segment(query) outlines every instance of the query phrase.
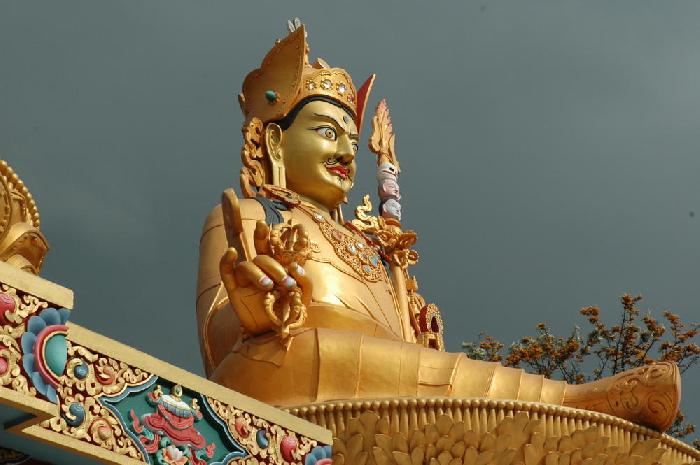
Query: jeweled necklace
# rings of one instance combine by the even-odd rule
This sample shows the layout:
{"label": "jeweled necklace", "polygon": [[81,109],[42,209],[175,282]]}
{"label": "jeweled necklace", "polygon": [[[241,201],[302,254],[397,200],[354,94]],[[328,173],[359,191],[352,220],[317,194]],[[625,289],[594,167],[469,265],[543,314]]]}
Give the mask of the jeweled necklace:
{"label": "jeweled necklace", "polygon": [[359,237],[342,231],[338,225],[333,225],[334,221],[328,220],[315,205],[302,201],[294,192],[271,186],[266,189],[267,194],[285,202],[291,207],[296,207],[311,217],[318,226],[322,234],[332,245],[336,254],[340,258],[364,279],[370,282],[377,282],[386,278],[386,274],[378,252],[375,246],[363,236]]}
{"label": "jeweled necklace", "polygon": [[348,234],[342,231],[313,207],[304,203],[299,203],[298,208],[308,214],[316,223],[324,236],[332,245],[337,255],[355,271],[366,280],[370,282],[377,282],[385,278],[385,272],[378,253],[374,246],[363,238]]}

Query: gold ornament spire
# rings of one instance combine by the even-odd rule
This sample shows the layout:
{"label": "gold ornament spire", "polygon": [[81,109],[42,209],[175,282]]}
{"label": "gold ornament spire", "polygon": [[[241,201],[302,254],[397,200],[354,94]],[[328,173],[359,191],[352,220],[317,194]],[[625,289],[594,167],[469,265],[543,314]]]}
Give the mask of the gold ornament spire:
{"label": "gold ornament spire", "polygon": [[35,203],[27,188],[11,167],[4,160],[0,160],[0,260],[11,264],[19,268],[34,274],[39,274],[45,255],[48,251],[48,244],[44,236],[39,229],[40,223],[39,214]]}
{"label": "gold ornament spire", "polygon": [[394,141],[395,137],[387,103],[384,98],[379,102],[372,120],[372,133],[369,140],[369,149],[378,156],[378,165],[385,163],[390,163],[394,165],[399,172],[400,166],[394,150]]}

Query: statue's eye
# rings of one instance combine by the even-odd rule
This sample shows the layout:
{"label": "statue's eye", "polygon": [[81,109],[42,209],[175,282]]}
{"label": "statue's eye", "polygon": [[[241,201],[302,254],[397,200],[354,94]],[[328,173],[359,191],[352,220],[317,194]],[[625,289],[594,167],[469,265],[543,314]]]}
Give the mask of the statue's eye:
{"label": "statue's eye", "polygon": [[322,136],[330,140],[336,141],[335,140],[337,139],[337,135],[336,130],[328,126],[321,126],[323,127],[316,128],[317,133]]}
{"label": "statue's eye", "polygon": [[352,143],[353,151],[356,155],[359,149],[359,147],[357,143],[355,142]]}

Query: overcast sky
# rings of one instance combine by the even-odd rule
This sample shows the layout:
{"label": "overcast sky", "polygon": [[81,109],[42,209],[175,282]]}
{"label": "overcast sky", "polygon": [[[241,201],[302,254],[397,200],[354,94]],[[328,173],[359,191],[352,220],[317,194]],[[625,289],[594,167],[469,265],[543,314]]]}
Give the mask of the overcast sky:
{"label": "overcast sky", "polygon": [[[202,375],[194,314],[197,254],[201,223],[225,187],[238,185],[241,116],[236,99],[243,79],[284,32],[286,18],[298,15],[307,24],[311,53],[348,70],[358,84],[372,71],[378,75],[370,106],[387,97],[397,135],[396,146],[402,170],[404,225],[419,232],[420,263],[415,270],[425,297],[439,305],[447,322],[446,343],[452,352],[484,330],[507,342],[532,333],[537,322],[548,321],[562,335],[571,332],[581,306],[599,305],[610,323],[619,315],[618,297],[625,292],[644,294],[643,311],[671,309],[687,321],[700,321],[700,135],[700,3],[692,1],[514,1],[492,0],[443,2],[373,1],[322,2],[146,1],[0,1],[0,153],[23,178],[39,204],[43,229],[52,247],[42,275],[74,290],[77,299],[72,321]],[[359,180],[350,204],[375,191],[373,157],[362,144]],[[685,374],[684,393],[700,391],[700,367]],[[700,424],[700,403],[686,395],[684,409]]]}

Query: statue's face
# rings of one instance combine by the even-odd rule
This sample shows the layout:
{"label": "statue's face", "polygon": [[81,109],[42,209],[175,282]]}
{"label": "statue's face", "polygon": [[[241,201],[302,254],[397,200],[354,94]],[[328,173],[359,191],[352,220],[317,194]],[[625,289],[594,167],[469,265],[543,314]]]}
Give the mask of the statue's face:
{"label": "statue's face", "polygon": [[338,106],[322,101],[312,101],[304,106],[299,112],[290,127],[281,133],[279,143],[279,152],[286,175],[286,183],[288,188],[321,204],[331,210],[344,201],[353,184],[356,172],[355,156],[358,148],[358,131],[352,116]]}

